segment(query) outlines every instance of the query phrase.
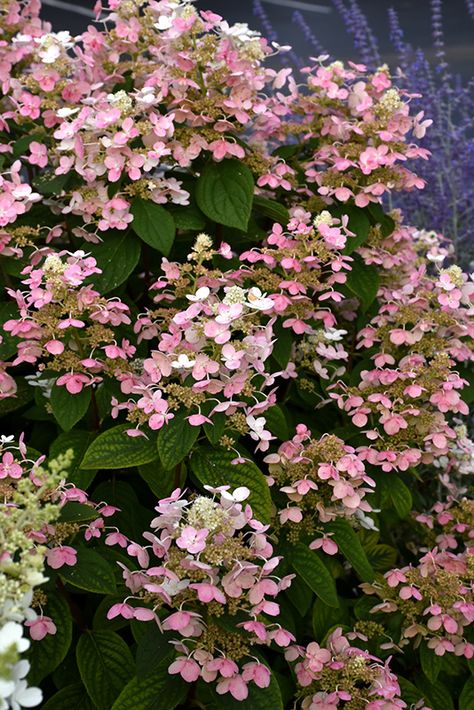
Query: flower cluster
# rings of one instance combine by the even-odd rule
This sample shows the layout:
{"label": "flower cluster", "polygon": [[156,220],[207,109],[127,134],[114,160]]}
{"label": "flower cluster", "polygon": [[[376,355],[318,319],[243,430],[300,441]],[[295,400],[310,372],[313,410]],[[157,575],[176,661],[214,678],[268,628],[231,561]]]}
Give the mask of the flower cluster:
{"label": "flower cluster", "polygon": [[341,628],[337,628],[329,636],[324,647],[313,641],[305,647],[291,646],[285,654],[289,661],[296,662],[295,671],[299,687],[298,697],[304,710],[331,709],[346,707],[364,707],[368,710],[394,710],[408,707],[400,697],[401,693],[397,677],[391,670],[388,661],[384,663],[378,658],[351,644],[348,637],[344,636]]}
{"label": "flower cluster", "polygon": [[474,502],[467,498],[463,498],[459,501],[449,497],[447,502],[437,501],[428,513],[417,514],[415,520],[428,528],[430,538],[435,546],[441,550],[457,550],[460,546],[464,546],[471,552],[474,539]]}
{"label": "flower cluster", "polygon": [[[387,471],[395,467],[404,470],[419,462],[431,462],[438,456],[447,454],[449,445],[457,437],[447,414],[468,414],[468,407],[460,395],[466,382],[455,369],[456,363],[465,363],[473,360],[472,341],[472,298],[474,294],[474,284],[454,266],[430,275],[424,263],[394,286],[383,286],[381,292],[382,304],[377,315],[359,333],[359,349],[377,349],[371,357],[376,369],[362,369],[358,385],[351,387],[343,384],[330,395],[351,418],[354,425],[365,429],[366,437],[373,443],[359,450],[363,458]],[[391,268],[387,274],[391,280]]]}
{"label": "flower cluster", "polygon": [[309,545],[311,549],[321,548],[327,554],[335,554],[338,549],[336,542],[331,539],[331,533],[325,534],[323,525],[341,516],[348,518],[354,516],[363,524],[366,519],[365,514],[373,510],[364,496],[375,486],[375,482],[367,475],[364,464],[352,448],[334,435],[325,435],[320,439],[314,439],[305,425],[299,424],[294,437],[280,446],[277,453],[266,455],[265,460],[269,469],[269,485],[279,485],[279,491],[287,496],[289,503],[279,511],[279,521],[281,525],[290,529],[289,536],[291,540],[298,539],[302,534],[314,538]]}
{"label": "flower cluster", "polygon": [[306,180],[317,183],[319,195],[343,202],[353,199],[357,206],[363,207],[372,202],[378,202],[381,195],[390,190],[408,190],[424,188],[424,181],[400,164],[408,159],[428,158],[429,152],[407,141],[409,134],[418,139],[423,137],[428,122],[422,121],[423,115],[409,116],[409,95],[393,87],[388,67],[382,66],[376,72],[367,75],[367,66],[350,62],[348,68],[338,61],[326,65],[323,58],[317,64],[302,69],[307,75],[307,95],[301,101],[301,112],[304,116],[300,130],[307,139],[317,138],[317,146],[309,161],[304,163]]}
{"label": "flower cluster", "polygon": [[[13,367],[24,363],[34,364],[40,361],[39,370],[48,369],[61,373],[55,384],[65,387],[70,394],[77,394],[85,387],[100,381],[100,373],[105,371],[115,375],[120,372],[121,359],[132,356],[137,349],[123,338],[119,347],[114,339],[114,328],[130,323],[127,306],[116,298],[106,299],[85,280],[100,272],[93,257],[87,255],[82,251],[71,252],[61,251],[48,254],[24,269],[26,291],[9,291],[17,304],[20,317],[5,322],[5,331],[20,339],[16,358],[12,362]],[[4,396],[11,396],[8,391]]]}
{"label": "flower cluster", "polygon": [[[289,587],[292,576],[279,578],[274,574],[281,558],[273,555],[273,548],[266,534],[268,528],[254,518],[250,506],[243,504],[250,491],[242,486],[231,493],[226,486],[209,490],[214,496],[192,496],[188,501],[177,488],[170,497],[159,501],[155,509],[158,514],[151,523],[152,532],[145,532],[146,546],[130,541],[124,535],[111,533],[106,544],[117,544],[127,549],[129,556],[136,557],[141,569],[137,571],[124,570],[125,582],[131,593],[124,602],[114,605],[108,613],[108,619],[120,615],[142,621],[155,621],[164,632],[174,632],[178,639],[171,641],[179,654],[168,669],[171,674],[180,674],[185,681],[192,682],[201,677],[206,683],[215,682],[218,694],[230,693],[236,700],[245,700],[250,681],[262,689],[270,683],[270,670],[251,653],[255,644],[272,644],[285,648],[295,638],[273,619],[279,615],[279,604],[273,600],[280,591]],[[231,630],[226,622],[233,621]]]}
{"label": "flower cluster", "polygon": [[399,646],[403,647],[409,643],[411,639],[427,641],[427,646],[438,656],[450,653],[470,659],[474,656],[474,644],[468,640],[468,633],[474,619],[473,572],[474,557],[467,550],[456,553],[434,547],[420,558],[418,564],[392,569],[385,574],[383,581],[377,581],[372,584],[363,583],[362,587],[367,594],[376,594],[383,600],[372,608],[372,613],[383,612],[388,613],[399,612],[403,619]]}

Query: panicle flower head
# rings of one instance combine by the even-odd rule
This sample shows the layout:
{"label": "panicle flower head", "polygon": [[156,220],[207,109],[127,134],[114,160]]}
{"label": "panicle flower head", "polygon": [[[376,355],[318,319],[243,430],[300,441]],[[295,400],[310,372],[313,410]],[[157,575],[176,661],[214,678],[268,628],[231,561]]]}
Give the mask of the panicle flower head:
{"label": "panicle flower head", "polygon": [[[231,493],[227,485],[210,490],[214,497],[200,495],[189,499],[178,489],[156,506],[157,516],[151,523],[152,532],[145,532],[146,546],[130,543],[127,551],[137,557],[142,568],[137,572],[124,571],[124,579],[131,592],[130,600],[135,604],[117,604],[109,612],[109,617],[130,614],[140,620],[156,619],[163,631],[172,632],[178,637],[173,642],[180,654],[169,667],[170,674],[178,674],[189,683],[201,677],[207,682],[217,682],[216,691],[221,694],[229,692],[238,700],[246,699],[250,681],[265,688],[270,681],[269,670],[252,656],[252,645],[264,643],[286,646],[295,638],[271,620],[279,614],[279,606],[274,600],[280,590],[289,586],[292,576],[281,579],[274,574],[281,558],[273,556],[273,548],[266,534],[267,528],[254,518],[251,507],[245,503],[250,491],[242,486]],[[233,618],[238,611],[240,622]]]}

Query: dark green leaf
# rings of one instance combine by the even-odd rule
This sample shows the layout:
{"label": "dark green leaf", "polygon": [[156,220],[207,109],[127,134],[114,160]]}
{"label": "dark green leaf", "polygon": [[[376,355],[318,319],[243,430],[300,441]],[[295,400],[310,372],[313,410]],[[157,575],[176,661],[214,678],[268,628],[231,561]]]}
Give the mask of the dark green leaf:
{"label": "dark green leaf", "polygon": [[61,663],[67,654],[72,638],[72,622],[70,608],[63,596],[48,591],[48,600],[44,610],[45,614],[51,618],[55,624],[57,629],[54,635],[48,635],[40,641],[32,641],[27,656],[31,666],[28,676],[29,685],[37,685]]}
{"label": "dark green leaf", "polygon": [[172,216],[174,220],[176,228],[185,231],[201,231],[205,229],[206,225],[206,218],[195,204],[191,203],[192,204],[184,206],[178,205],[171,205],[167,206],[167,210]]}
{"label": "dark green leaf", "polygon": [[137,482],[132,475],[129,479],[132,485],[124,480],[104,479],[93,491],[93,496],[94,500],[103,500],[112,505],[120,509],[113,517],[113,524],[117,526],[121,532],[130,538],[136,540],[140,539],[144,530],[148,529],[153,513],[147,508],[140,503],[135,490]]}
{"label": "dark green leaf", "polygon": [[81,636],[76,648],[76,657],[80,675],[90,697],[98,710],[109,710],[125,685],[133,676],[133,670],[134,660],[128,646],[120,636],[112,631],[88,631]]}
{"label": "dark green leaf", "polygon": [[17,352],[17,345],[19,341],[18,337],[12,335],[4,329],[4,323],[9,320],[19,318],[19,312],[16,304],[9,302],[5,303],[0,303],[0,327],[2,335],[2,340],[0,343],[0,359],[6,361]]}
{"label": "dark green leaf", "polygon": [[44,137],[41,133],[30,133],[22,136],[17,140],[16,140],[13,146],[13,157],[17,158],[24,154],[28,152],[30,143],[34,141],[42,142]]}
{"label": "dark green leaf", "polygon": [[347,242],[345,247],[343,250],[343,254],[347,255],[351,254],[360,246],[365,243],[369,234],[370,226],[370,222],[365,209],[359,208],[355,206],[348,206],[344,205],[339,208],[339,216],[344,215],[348,215],[349,219],[348,224],[348,228],[355,236],[347,238]]}
{"label": "dark green leaf", "polygon": [[379,288],[379,277],[378,270],[375,266],[365,264],[363,260],[356,254],[353,257],[354,260],[351,265],[351,270],[348,274],[346,283],[348,288],[356,295],[360,302],[363,310],[366,311],[375,299]]}
{"label": "dark green leaf", "polygon": [[466,682],[461,693],[459,700],[459,710],[472,710],[474,707],[474,678],[470,677]]}
{"label": "dark green leaf", "polygon": [[26,380],[21,377],[17,377],[16,380],[17,390],[14,396],[4,398],[0,400],[0,417],[22,408],[24,406],[34,398],[34,388],[28,384]]}
{"label": "dark green leaf", "polygon": [[327,530],[333,533],[333,537],[343,555],[350,563],[362,581],[371,582],[374,578],[374,571],[370,563],[359,539],[350,524],[345,520],[340,519],[334,521],[327,526]]}
{"label": "dark green leaf", "polygon": [[376,545],[369,550],[367,550],[367,555],[370,563],[375,570],[386,571],[394,567],[397,559],[398,553],[396,549],[386,544],[379,544],[381,545]]}
{"label": "dark green leaf", "polygon": [[149,463],[138,466],[139,473],[142,478],[148,485],[150,489],[157,498],[163,498],[169,495],[176,486],[175,475],[175,470],[171,469],[165,469],[158,458]]}
{"label": "dark green leaf", "polygon": [[398,681],[400,685],[402,698],[407,702],[410,706],[415,704],[424,697],[423,692],[418,689],[415,685],[408,680],[398,675]]}
{"label": "dark green leaf", "polygon": [[330,629],[337,625],[347,625],[350,621],[349,615],[346,607],[341,605],[337,607],[329,606],[320,599],[317,599],[313,607],[312,620],[313,631],[315,639],[320,642],[325,636]]}
{"label": "dark green leaf", "polygon": [[290,434],[287,419],[281,408],[277,404],[267,409],[263,414],[267,423],[267,427],[271,433],[277,436],[282,442],[290,438]]}
{"label": "dark green leaf", "polygon": [[67,480],[82,489],[87,489],[94,477],[96,472],[95,470],[81,470],[80,465],[86,451],[94,439],[95,433],[75,429],[69,432],[63,432],[59,436],[51,445],[49,453],[49,459],[54,459],[68,451],[72,452],[72,461],[68,468]]}
{"label": "dark green leaf", "polygon": [[126,434],[126,430],[130,428],[128,424],[122,424],[105,431],[94,440],[85,453],[81,468],[86,469],[114,469],[127,468],[151,462],[156,458],[156,442],[154,438],[138,437],[131,437]]}
{"label": "dark green leaf", "polygon": [[196,189],[196,200],[199,207],[206,216],[217,223],[246,231],[252,207],[254,188],[254,181],[251,171],[240,161],[232,159],[217,163],[211,162],[206,165],[197,182]]}
{"label": "dark green leaf", "polygon": [[70,394],[64,386],[58,386],[55,384],[52,389],[50,403],[56,420],[64,431],[68,431],[80,420],[83,418],[87,411],[91,400],[91,391],[90,387],[84,387],[81,392],[74,394]]}
{"label": "dark green leaf", "polygon": [[311,550],[303,543],[298,543],[292,550],[291,562],[297,574],[299,574],[306,583],[321,600],[330,607],[338,607],[339,604],[335,582],[330,573],[318,554],[318,553]]}
{"label": "dark green leaf", "polygon": [[59,518],[59,522],[81,522],[93,520],[98,518],[99,514],[93,506],[79,503],[74,501],[68,501],[61,509]]}
{"label": "dark green leaf", "polygon": [[426,701],[431,710],[454,710],[454,706],[451,694],[446,686],[439,681],[432,683],[421,675],[417,680],[417,685],[422,691]]}
{"label": "dark green leaf", "polygon": [[287,596],[301,617],[305,617],[310,608],[314,598],[311,588],[300,577],[296,576],[292,581],[291,585],[285,592]]}
{"label": "dark green leaf", "polygon": [[199,435],[200,427],[190,425],[186,418],[188,413],[182,410],[176,413],[174,417],[164,426],[160,429],[157,441],[157,446],[159,457],[165,469],[169,469],[173,468],[185,458],[191,450]]}
{"label": "dark green leaf", "polygon": [[464,379],[466,383],[460,392],[460,395],[464,401],[468,404],[472,404],[474,401],[474,369],[471,363],[466,366],[457,364],[456,369],[460,377]]}
{"label": "dark green leaf", "polygon": [[110,231],[104,233],[103,240],[100,244],[88,246],[88,250],[96,260],[98,268],[103,272],[99,274],[95,274],[89,279],[96,289],[103,295],[116,288],[128,279],[139,261],[141,248],[141,242],[125,231],[114,232]]}
{"label": "dark green leaf", "polygon": [[253,202],[253,208],[257,211],[270,219],[274,222],[276,222],[286,227],[290,219],[288,210],[284,205],[274,200],[257,196],[255,196]]}
{"label": "dark green leaf", "polygon": [[111,710],[171,710],[184,701],[189,690],[188,684],[183,681],[180,676],[170,675],[168,669],[173,657],[171,654],[162,658],[155,668],[153,673],[141,678],[135,677],[127,684],[113,705]]}
{"label": "dark green leaf", "polygon": [[275,359],[281,368],[286,368],[287,365],[290,358],[293,341],[292,330],[289,328],[283,328],[282,324],[278,321],[273,328],[274,332],[275,342],[273,348],[272,355]]}
{"label": "dark green leaf", "polygon": [[251,461],[246,461],[242,463],[233,464],[232,461],[236,456],[235,452],[207,447],[200,447],[193,454],[191,458],[191,467],[195,475],[202,484],[213,486],[229,485],[232,490],[241,486],[247,486],[251,492],[248,500],[252,508],[255,517],[263,523],[268,523],[271,517],[272,509],[272,502],[268,485],[264,476],[256,464]]}
{"label": "dark green leaf", "polygon": [[76,683],[67,686],[61,689],[44,704],[42,706],[42,710],[95,710],[96,706],[91,701],[84,686],[80,683]]}
{"label": "dark green leaf", "polygon": [[211,444],[217,446],[222,436],[225,432],[226,426],[228,421],[227,416],[223,413],[218,412],[213,415],[212,419],[212,423],[206,422],[204,423],[203,428],[207,437]]}
{"label": "dark green leaf", "polygon": [[77,550],[77,563],[73,566],[64,566],[60,568],[59,573],[62,579],[66,582],[76,587],[93,593],[108,594],[114,594],[116,587],[114,575],[112,567],[103,558],[98,552],[80,546]]}
{"label": "dark green leaf", "polygon": [[376,203],[370,203],[367,208],[368,212],[369,212],[372,219],[372,224],[379,224],[381,228],[382,235],[385,237],[389,236],[395,229],[395,221],[389,215],[385,214],[381,205]]}
{"label": "dark green leaf", "polygon": [[60,195],[66,184],[70,178],[70,174],[56,175],[52,172],[38,175],[33,181],[33,184],[37,192],[43,195]]}
{"label": "dark green leaf", "polygon": [[419,648],[421,665],[423,672],[431,683],[435,683],[437,679],[442,666],[443,658],[435,654],[433,650],[429,649],[426,643],[422,642]]}
{"label": "dark green leaf", "polygon": [[174,241],[176,228],[172,215],[162,206],[151,201],[136,197],[133,202],[131,212],[134,218],[132,226],[137,235],[146,243],[168,257]]}
{"label": "dark green leaf", "polygon": [[391,501],[400,518],[406,518],[412,510],[413,506],[412,496],[410,490],[398,475],[393,473],[384,475],[380,480],[382,488]]}
{"label": "dark green leaf", "polygon": [[145,678],[159,670],[164,658],[170,655],[172,648],[170,642],[174,637],[172,633],[161,632],[156,623],[144,623],[143,622],[133,628],[140,628],[143,634],[138,640],[136,656],[136,674],[139,679]]}

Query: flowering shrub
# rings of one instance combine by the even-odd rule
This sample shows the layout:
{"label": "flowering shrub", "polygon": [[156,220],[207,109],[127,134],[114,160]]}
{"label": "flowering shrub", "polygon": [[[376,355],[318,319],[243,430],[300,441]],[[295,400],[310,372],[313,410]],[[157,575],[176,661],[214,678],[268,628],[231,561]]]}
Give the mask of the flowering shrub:
{"label": "flowering shrub", "polygon": [[412,96],[394,86],[388,70],[313,58],[301,76],[271,68],[265,59],[286,50],[243,25],[234,25],[186,0],[111,0],[96,13],[103,22],[78,37],[53,32],[40,21],[38,1],[1,3],[0,196],[1,323],[0,412],[4,434],[0,454],[0,708],[33,707],[43,701],[44,710],[76,706],[104,710],[205,707],[394,709],[472,707],[472,507],[468,498],[474,448],[463,422],[471,398],[474,281],[450,262],[451,250],[443,236],[405,224],[400,210],[384,210],[382,197],[422,189],[415,162],[430,157],[418,144],[428,124],[411,109]]}

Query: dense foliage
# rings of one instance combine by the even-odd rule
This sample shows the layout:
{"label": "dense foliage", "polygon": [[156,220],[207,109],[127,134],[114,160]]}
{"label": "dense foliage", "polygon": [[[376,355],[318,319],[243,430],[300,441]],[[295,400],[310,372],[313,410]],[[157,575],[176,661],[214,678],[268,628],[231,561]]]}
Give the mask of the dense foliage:
{"label": "dense foliage", "polygon": [[189,0],[112,0],[97,9],[103,29],[92,26],[79,38],[53,32],[39,20],[39,2],[2,2],[0,56],[1,101],[0,260],[2,279],[0,526],[0,708],[42,707],[46,710],[161,710],[227,707],[371,710],[472,708],[474,512],[468,489],[474,449],[463,422],[471,397],[474,282],[451,263],[452,247],[441,235],[405,224],[401,210],[383,211],[381,197],[424,188],[415,163],[430,156],[418,143],[430,123],[421,112],[410,112],[411,95],[393,85],[388,68],[313,59],[300,75],[267,66],[266,58],[284,50],[243,25],[231,26],[213,12],[197,12]]}

